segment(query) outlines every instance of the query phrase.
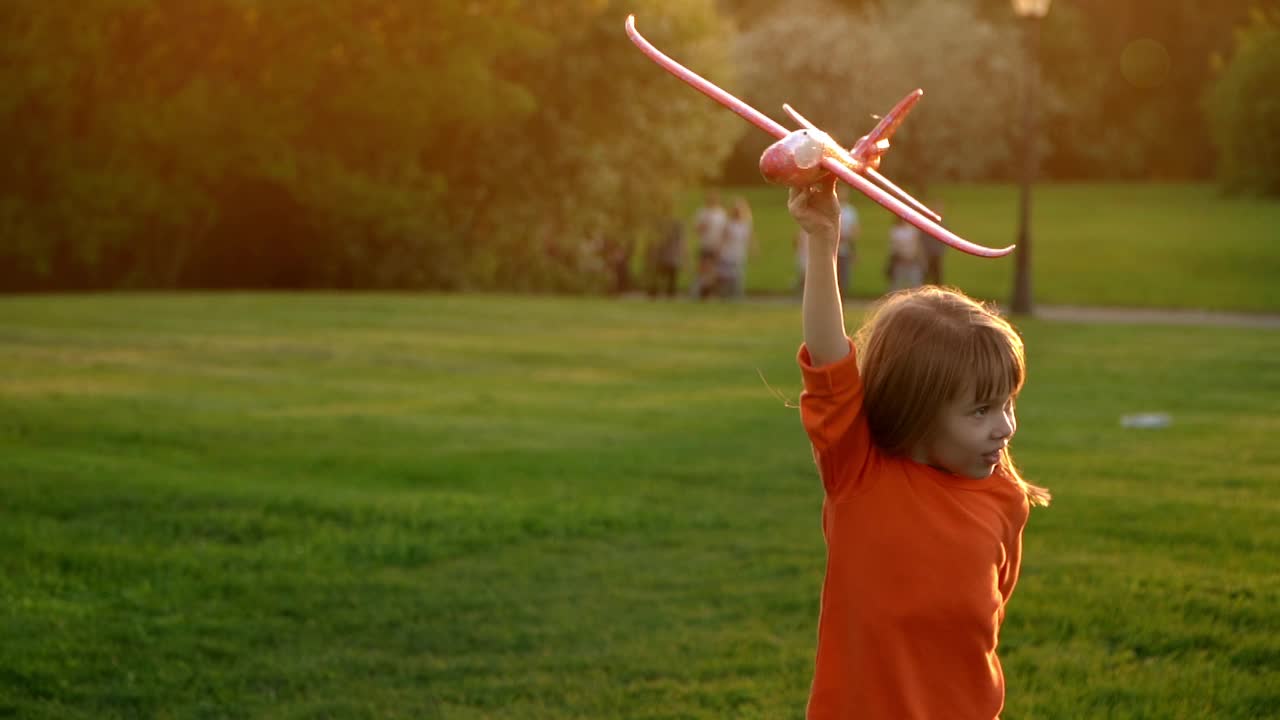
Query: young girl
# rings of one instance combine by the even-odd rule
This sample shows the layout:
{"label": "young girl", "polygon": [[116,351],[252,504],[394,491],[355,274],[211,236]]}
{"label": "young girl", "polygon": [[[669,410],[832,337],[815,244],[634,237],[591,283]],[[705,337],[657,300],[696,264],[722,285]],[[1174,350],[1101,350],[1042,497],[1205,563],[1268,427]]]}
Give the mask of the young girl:
{"label": "young girl", "polygon": [[807,718],[993,720],[1004,705],[1004,679],[996,652],[999,629],[1019,573],[1022,531],[1031,505],[1048,505],[1048,491],[1024,482],[1007,453],[1016,426],[1014,404],[1024,380],[1023,344],[1013,328],[987,308],[956,291],[931,286],[895,294],[880,303],[852,341],[846,336],[834,262],[839,233],[839,210],[832,182],[791,192],[788,209],[810,240],[803,300],[803,343],[798,358],[804,381],[801,414],[824,485],[823,522],[828,564],[822,591],[815,670]]}

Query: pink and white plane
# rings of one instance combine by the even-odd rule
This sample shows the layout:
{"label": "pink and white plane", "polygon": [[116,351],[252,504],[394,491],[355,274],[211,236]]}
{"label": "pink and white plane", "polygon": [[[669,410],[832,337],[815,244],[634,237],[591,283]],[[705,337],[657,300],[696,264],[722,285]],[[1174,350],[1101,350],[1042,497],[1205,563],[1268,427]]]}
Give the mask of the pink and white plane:
{"label": "pink and white plane", "polygon": [[783,110],[803,128],[791,131],[658,50],[636,30],[634,14],[626,18],[625,28],[630,39],[647,56],[669,72],[778,139],[763,152],[759,167],[767,181],[791,187],[803,187],[815,184],[829,175],[834,175],[924,232],[957,249],[975,256],[998,257],[1009,254],[1015,247],[989,248],[965,240],[940,225],[941,217],[878,172],[881,158],[890,147],[890,138],[924,92],[918,88],[906,96],[848,151],[786,103]]}

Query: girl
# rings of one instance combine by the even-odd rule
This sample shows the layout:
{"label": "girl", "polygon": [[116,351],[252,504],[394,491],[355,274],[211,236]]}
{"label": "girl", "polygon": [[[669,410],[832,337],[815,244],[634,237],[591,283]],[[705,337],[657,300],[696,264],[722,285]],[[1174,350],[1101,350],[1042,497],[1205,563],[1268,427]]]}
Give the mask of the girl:
{"label": "girl", "polygon": [[804,382],[800,411],[824,485],[823,527],[827,548],[827,568],[822,591],[815,670],[807,718],[993,720],[1004,707],[1004,679],[996,652],[999,629],[1019,572],[1022,532],[1031,505],[1048,505],[1049,492],[1022,480],[1006,449],[1016,427],[1014,404],[1024,380],[1023,344],[1013,328],[989,309],[958,292],[930,286],[892,295],[880,303],[852,341],[846,336],[834,262],[839,234],[839,213],[833,179],[816,187],[790,190],[789,211],[810,239],[803,300],[804,343],[798,355]]}

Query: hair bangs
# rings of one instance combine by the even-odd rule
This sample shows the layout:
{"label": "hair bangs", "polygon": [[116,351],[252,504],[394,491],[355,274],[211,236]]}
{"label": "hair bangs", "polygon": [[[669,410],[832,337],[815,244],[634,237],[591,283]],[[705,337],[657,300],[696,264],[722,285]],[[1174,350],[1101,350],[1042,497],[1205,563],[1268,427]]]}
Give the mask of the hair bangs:
{"label": "hair bangs", "polygon": [[1023,386],[1025,371],[1022,340],[1012,326],[985,306],[960,293],[931,287],[890,295],[878,305],[856,336],[865,395],[865,406],[874,441],[891,452],[903,452],[928,434],[943,404],[970,394],[977,401],[1016,396]]}
{"label": "hair bangs", "polygon": [[975,402],[995,398],[1016,397],[1022,388],[1025,380],[1025,365],[1023,343],[1011,327],[994,326],[983,324],[973,330],[965,349],[966,363],[969,367]]}

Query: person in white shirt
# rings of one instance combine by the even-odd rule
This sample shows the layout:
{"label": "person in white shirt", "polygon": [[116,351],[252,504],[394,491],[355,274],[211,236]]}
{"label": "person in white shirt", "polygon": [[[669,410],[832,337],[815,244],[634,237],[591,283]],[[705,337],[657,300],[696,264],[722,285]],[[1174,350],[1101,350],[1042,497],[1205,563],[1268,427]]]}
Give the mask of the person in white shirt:
{"label": "person in white shirt", "polygon": [[[943,242],[932,237],[922,237],[921,242],[924,259],[924,283],[938,285],[943,285],[943,256],[946,251],[947,247]],[[944,209],[941,200],[928,203],[940,216]]]}
{"label": "person in white shirt", "polygon": [[923,283],[924,266],[919,231],[904,220],[899,219],[890,230],[890,253],[886,271],[893,291],[917,287]]}
{"label": "person in white shirt", "polygon": [[720,294],[724,298],[740,299],[745,294],[745,269],[752,246],[753,225],[750,207],[745,198],[737,198],[729,214],[719,255],[717,271]]}
{"label": "person in white shirt", "polygon": [[861,232],[860,219],[856,209],[849,199],[849,189],[841,184],[838,191],[840,202],[840,235],[837,253],[837,270],[838,286],[842,297],[848,297],[856,256],[856,242]]}
{"label": "person in white shirt", "polygon": [[698,264],[691,282],[691,292],[694,299],[703,299],[715,290],[717,264],[728,216],[721,204],[718,192],[712,190],[707,193],[706,204],[696,212],[694,219],[694,226],[698,241]]}

